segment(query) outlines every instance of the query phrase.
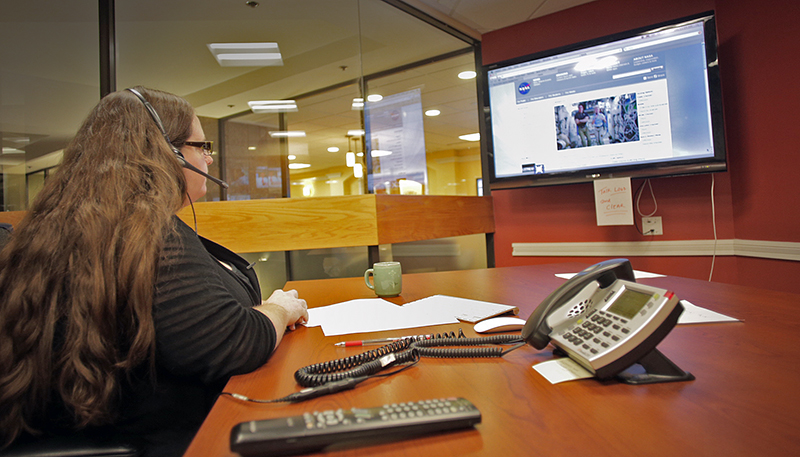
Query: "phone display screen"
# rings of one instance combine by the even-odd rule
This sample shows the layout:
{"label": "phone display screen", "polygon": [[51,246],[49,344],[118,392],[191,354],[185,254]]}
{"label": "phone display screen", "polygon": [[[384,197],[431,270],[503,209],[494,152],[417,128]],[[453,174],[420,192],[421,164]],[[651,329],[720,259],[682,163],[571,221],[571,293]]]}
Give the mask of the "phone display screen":
{"label": "phone display screen", "polygon": [[608,311],[623,317],[630,319],[634,317],[646,304],[653,295],[636,291],[634,291],[626,288],[619,294],[607,310]]}

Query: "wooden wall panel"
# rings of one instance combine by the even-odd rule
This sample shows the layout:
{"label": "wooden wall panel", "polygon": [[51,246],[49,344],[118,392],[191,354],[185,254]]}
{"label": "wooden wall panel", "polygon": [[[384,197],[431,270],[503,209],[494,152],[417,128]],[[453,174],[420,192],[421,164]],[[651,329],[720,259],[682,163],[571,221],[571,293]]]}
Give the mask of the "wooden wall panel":
{"label": "wooden wall panel", "polygon": [[378,231],[380,244],[387,244],[473,234],[494,232],[494,222],[493,203],[490,197],[429,196],[377,195]]}
{"label": "wooden wall panel", "polygon": [[[199,234],[215,241],[238,253],[295,250],[376,245],[378,240],[374,196],[370,195],[309,198],[292,198],[215,202],[200,202],[195,204]],[[185,208],[178,214],[188,225],[193,226],[191,208]]]}
{"label": "wooden wall panel", "polygon": [[[194,204],[198,233],[238,253],[287,251],[344,247],[367,246],[494,232],[493,202],[491,197],[368,195],[307,198],[286,198],[215,202],[199,202]],[[15,225],[21,220],[25,211],[13,212],[0,212],[0,222],[9,222]],[[194,219],[191,206],[177,213],[182,220],[193,227]]]}
{"label": "wooden wall panel", "polygon": [[26,213],[26,211],[2,211],[0,214],[0,223],[8,223],[15,226],[22,220]]}

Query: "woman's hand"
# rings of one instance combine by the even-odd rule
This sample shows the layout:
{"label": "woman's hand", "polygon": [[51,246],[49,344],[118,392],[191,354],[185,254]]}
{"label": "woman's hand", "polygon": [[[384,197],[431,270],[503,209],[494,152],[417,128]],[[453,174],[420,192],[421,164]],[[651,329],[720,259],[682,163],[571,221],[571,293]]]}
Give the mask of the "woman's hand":
{"label": "woman's hand", "polygon": [[267,300],[263,300],[261,305],[254,308],[265,314],[272,322],[275,328],[278,342],[281,340],[286,328],[294,330],[298,324],[304,324],[308,319],[307,304],[305,300],[299,298],[296,290],[282,291],[284,290],[275,290]]}

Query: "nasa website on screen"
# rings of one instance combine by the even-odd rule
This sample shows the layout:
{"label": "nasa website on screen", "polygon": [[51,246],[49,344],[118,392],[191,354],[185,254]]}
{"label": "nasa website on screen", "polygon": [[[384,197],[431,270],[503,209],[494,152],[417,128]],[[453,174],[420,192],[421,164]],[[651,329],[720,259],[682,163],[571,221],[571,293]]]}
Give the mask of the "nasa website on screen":
{"label": "nasa website on screen", "polygon": [[713,146],[703,24],[698,22],[567,53],[490,70],[488,76],[491,122],[496,177],[507,177],[649,163],[714,155]]}

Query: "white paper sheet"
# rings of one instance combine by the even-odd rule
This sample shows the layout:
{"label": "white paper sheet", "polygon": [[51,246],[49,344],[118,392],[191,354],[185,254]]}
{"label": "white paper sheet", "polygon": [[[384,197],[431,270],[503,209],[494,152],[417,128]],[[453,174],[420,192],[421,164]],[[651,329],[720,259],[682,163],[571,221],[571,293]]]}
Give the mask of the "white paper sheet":
{"label": "white paper sheet", "polygon": [[409,309],[413,308],[422,312],[434,313],[444,316],[450,316],[462,321],[473,323],[511,311],[517,312],[518,308],[514,306],[449,296],[441,295],[435,295],[429,297],[405,304],[403,308]]}
{"label": "white paper sheet", "polygon": [[309,309],[309,321],[307,326],[321,326],[324,334],[330,336],[391,330],[457,323],[457,319],[450,314],[432,308],[399,306],[382,299],[359,299],[322,307]]}
{"label": "white paper sheet", "polygon": [[[634,275],[635,279],[653,278],[660,277],[664,277],[664,275],[655,273],[647,272],[636,270],[634,270]],[[560,273],[554,275],[563,279],[570,279],[578,273]]]}
{"label": "white paper sheet", "polygon": [[377,299],[358,299],[322,307],[312,308],[308,309],[309,317],[306,327],[320,326],[325,322],[335,322],[339,318],[352,315],[355,319],[359,316],[369,316],[375,313],[391,312],[393,308],[397,308],[398,306],[383,299],[375,298]]}
{"label": "white paper sheet", "polygon": [[716,322],[740,322],[740,320],[693,304],[685,300],[680,300],[684,307],[684,311],[681,315],[677,324],[713,323]]}
{"label": "white paper sheet", "polygon": [[560,358],[533,365],[533,369],[539,373],[553,384],[562,382],[590,378],[594,375],[581,366],[576,362],[569,358]]}

